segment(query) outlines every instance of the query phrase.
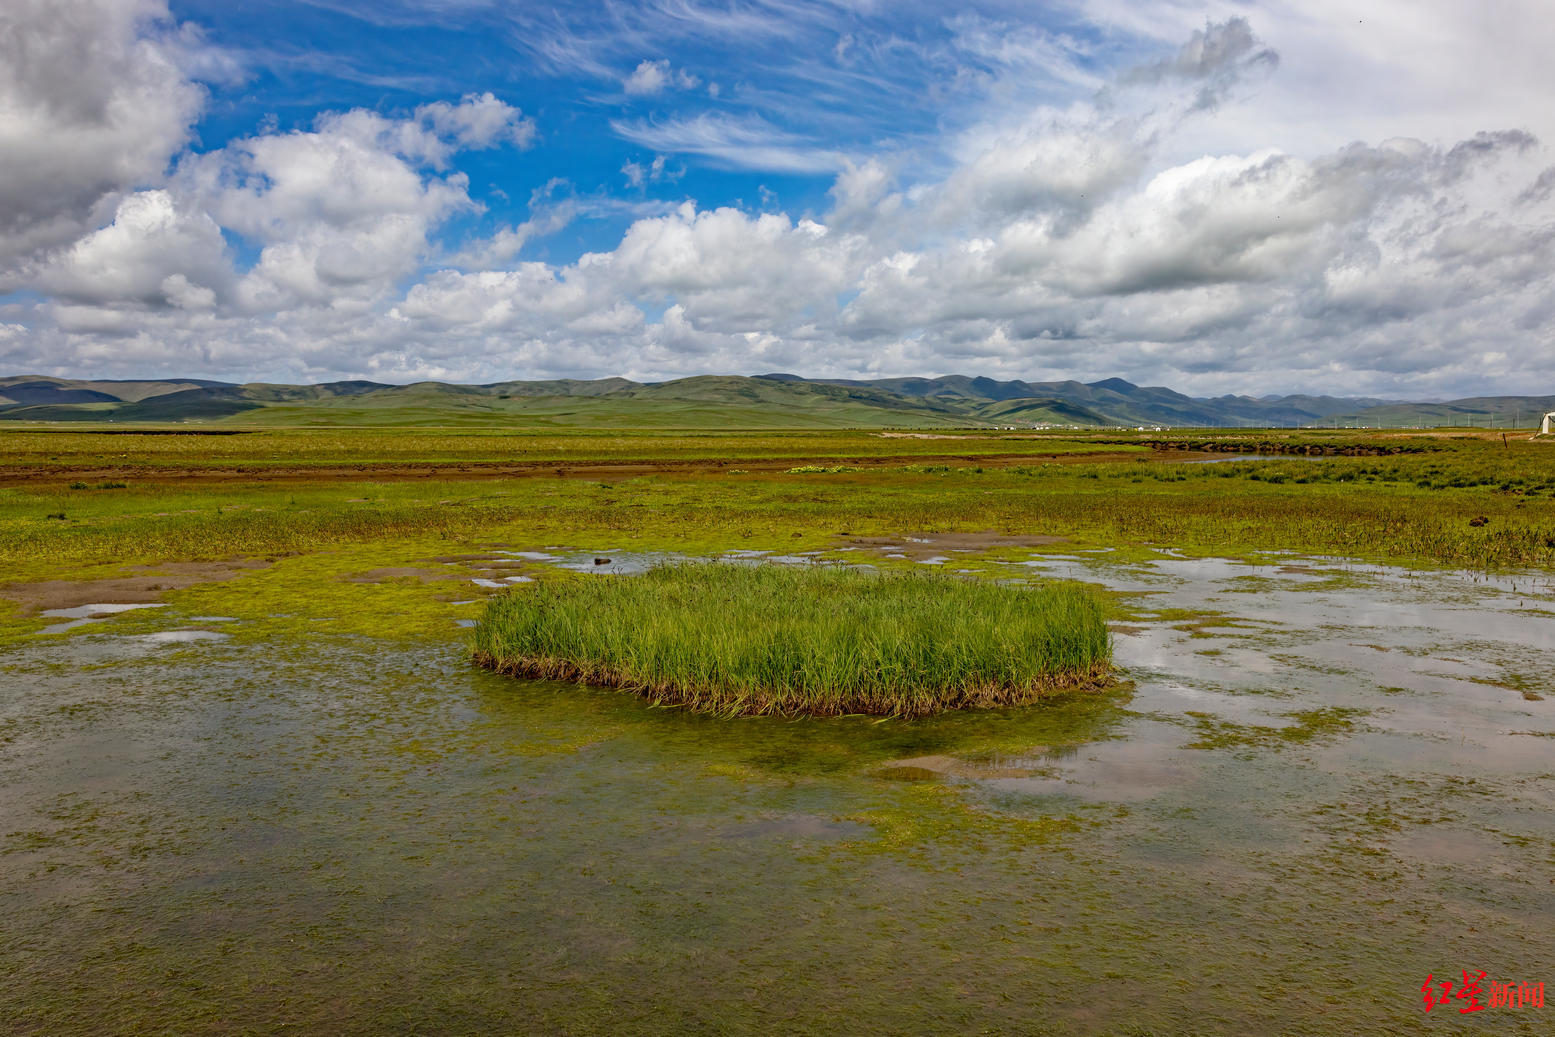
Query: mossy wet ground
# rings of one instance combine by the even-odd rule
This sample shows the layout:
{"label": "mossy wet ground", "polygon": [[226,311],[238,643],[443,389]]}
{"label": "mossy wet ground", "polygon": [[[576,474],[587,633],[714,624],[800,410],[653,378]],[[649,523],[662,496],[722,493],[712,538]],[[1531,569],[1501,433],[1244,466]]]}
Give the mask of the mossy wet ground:
{"label": "mossy wet ground", "polygon": [[[1111,588],[1130,612],[1116,639],[1129,684],[1020,711],[967,713],[918,721],[719,719],[648,707],[621,692],[504,679],[470,668],[455,619],[475,614],[481,559],[446,556],[605,547],[541,537],[469,544],[416,537],[274,559],[268,568],[166,594],[167,608],[126,614],[61,635],[22,635],[0,658],[0,859],[3,865],[0,1011],[14,1030],[585,1032],[1415,1033],[1421,1026],[1503,1033],[1547,1033],[1538,1009],[1421,1020],[1420,982],[1467,967],[1507,981],[1554,978],[1555,769],[1548,754],[1555,713],[1492,681],[1552,672],[1551,594],[1534,575],[1493,579],[1288,557],[1262,566],[1227,559],[993,552],[956,557],[991,577],[1078,576]],[[204,626],[228,638],[163,644],[143,635]],[[535,576],[553,564],[519,558]]]}

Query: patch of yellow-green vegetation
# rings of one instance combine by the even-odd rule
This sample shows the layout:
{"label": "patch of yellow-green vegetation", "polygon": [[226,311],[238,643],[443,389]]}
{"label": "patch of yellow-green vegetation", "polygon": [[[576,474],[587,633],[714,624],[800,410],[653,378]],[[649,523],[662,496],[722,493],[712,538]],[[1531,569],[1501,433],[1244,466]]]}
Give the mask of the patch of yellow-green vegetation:
{"label": "patch of yellow-green vegetation", "polygon": [[[137,634],[173,628],[210,628],[244,642],[323,635],[353,635],[395,640],[456,642],[460,635],[455,619],[475,620],[487,592],[471,583],[471,562],[444,566],[434,557],[449,547],[442,541],[411,540],[357,546],[279,558],[263,568],[239,570],[225,578],[161,592],[158,599],[168,607],[128,611],[56,636],[87,633]],[[0,639],[29,634],[59,620],[26,615],[12,606],[0,616]],[[122,567],[92,569],[101,578],[119,577],[129,571]],[[217,624],[199,621],[203,616],[219,616],[237,621]],[[155,575],[155,568],[134,575]]]}
{"label": "patch of yellow-green vegetation", "polygon": [[[991,758],[1022,758],[1048,751],[1070,748],[1111,738],[1134,687],[1122,682],[1099,692],[1077,692],[1054,696],[1027,708],[945,712],[915,719],[854,717],[821,719],[757,717],[743,718],[739,726],[752,725],[763,730],[763,749],[725,761],[742,774],[757,774],[784,782],[826,775],[848,774],[862,776],[873,782],[882,770],[907,759],[935,756],[959,759],[975,766]],[[734,728],[718,722],[715,731],[721,737]],[[713,718],[699,718],[701,723],[712,724]]]}
{"label": "patch of yellow-green vegetation", "polygon": [[492,598],[472,638],[478,662],[512,675],[622,687],[655,701],[726,715],[849,715],[920,716],[948,709],[1026,704],[1063,689],[1100,686],[1110,674],[1111,644],[1100,602],[1079,585],[1055,583],[1024,589],[921,572],[882,573],[842,567],[781,567],[706,563],[659,567],[632,579],[549,581]]}
{"label": "patch of yellow-green vegetation", "polygon": [[1279,585],[1281,591],[1287,593],[1335,593],[1363,588],[1369,585],[1370,581],[1367,577],[1359,574],[1333,573],[1321,579],[1305,580],[1297,582],[1282,581]]}
{"label": "patch of yellow-green vegetation", "polygon": [[873,836],[852,843],[860,851],[894,854],[925,863],[937,852],[949,848],[983,854],[1029,847],[1105,823],[1097,818],[1073,814],[1046,816],[1006,812],[970,801],[964,790],[934,782],[898,782],[875,806],[850,814],[844,819],[871,827]]}
{"label": "patch of yellow-green vegetation", "polygon": [[1175,624],[1172,629],[1189,634],[1190,639],[1210,639],[1234,636],[1234,631],[1245,630],[1258,630],[1259,628],[1250,624],[1222,618],[1215,618]]}
{"label": "patch of yellow-green vegetation", "polygon": [[504,753],[515,756],[536,757],[559,755],[572,755],[605,743],[621,735],[628,728],[623,724],[614,724],[592,728],[586,732],[577,731],[576,725],[557,725],[547,726],[531,726],[523,739],[510,742],[502,747]]}
{"label": "patch of yellow-green vegetation", "polygon": [[1224,589],[1229,593],[1260,595],[1275,593],[1333,591],[1358,585],[1359,581],[1352,580],[1337,576],[1328,579],[1295,581],[1257,574],[1247,574],[1234,577]]}
{"label": "patch of yellow-green vegetation", "polygon": [[1400,775],[1379,776],[1371,781],[1367,796],[1319,804],[1311,808],[1311,814],[1321,829],[1332,834],[1355,836],[1380,836],[1400,831],[1411,826],[1430,826],[1457,821],[1474,815],[1484,801],[1496,798],[1499,793],[1493,784],[1473,777],[1452,776],[1436,777],[1408,777]]}
{"label": "patch of yellow-green vegetation", "polygon": [[1497,678],[1476,677],[1472,676],[1463,678],[1474,683],[1518,692],[1525,701],[1543,701],[1546,696],[1542,693],[1552,691],[1548,679],[1540,679],[1516,672],[1508,672]]}
{"label": "patch of yellow-green vegetation", "polygon": [[[452,620],[478,616],[479,605],[454,606],[450,600],[483,599],[486,593],[472,584],[466,567],[444,566],[432,559],[447,547],[443,541],[416,540],[355,546],[279,559],[267,569],[251,571],[232,581],[205,584],[167,593],[163,598],[184,615],[223,615],[240,621],[224,625],[221,630],[245,641],[312,634],[353,635],[421,641],[454,640],[460,635]],[[374,575],[378,570],[402,567],[426,570],[428,575]]]}
{"label": "patch of yellow-green vegetation", "polygon": [[20,606],[8,601],[0,600],[0,645],[37,632],[45,626],[59,621],[29,613]]}
{"label": "patch of yellow-green vegetation", "polygon": [[1292,722],[1282,726],[1238,724],[1204,712],[1190,711],[1185,714],[1191,720],[1197,736],[1184,747],[1205,750],[1278,748],[1327,740],[1353,731],[1357,718],[1368,714],[1370,710],[1348,707],[1323,707],[1315,709],[1291,712],[1283,715]]}
{"label": "patch of yellow-green vegetation", "polygon": [[705,762],[701,772],[711,777],[727,778],[746,784],[754,782],[792,784],[796,779],[790,775],[780,779],[764,769],[745,763],[722,760]]}
{"label": "patch of yellow-green vegetation", "polygon": [[1147,597],[1142,605],[1130,600],[1138,596],[1120,593],[1112,596],[1115,603],[1115,616],[1130,622],[1149,622],[1168,625],[1174,630],[1190,634],[1191,638],[1210,638],[1236,636],[1239,631],[1259,632],[1262,628],[1255,624],[1214,609],[1195,609],[1175,607],[1151,608]]}

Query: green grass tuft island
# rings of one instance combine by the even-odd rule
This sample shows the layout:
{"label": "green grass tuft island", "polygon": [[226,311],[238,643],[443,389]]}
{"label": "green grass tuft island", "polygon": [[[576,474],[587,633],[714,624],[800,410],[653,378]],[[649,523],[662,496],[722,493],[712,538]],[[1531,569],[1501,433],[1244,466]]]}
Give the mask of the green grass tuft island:
{"label": "green grass tuft island", "polygon": [[505,674],[622,687],[660,703],[727,715],[879,715],[913,717],[955,708],[1021,705],[1061,690],[1099,688],[1111,679],[1111,642],[1099,596],[1081,585],[1057,582],[1022,588],[924,573],[878,572],[845,566],[793,566],[700,563],[659,567],[636,577],[581,577],[516,588],[492,600],[472,635],[476,662]]}

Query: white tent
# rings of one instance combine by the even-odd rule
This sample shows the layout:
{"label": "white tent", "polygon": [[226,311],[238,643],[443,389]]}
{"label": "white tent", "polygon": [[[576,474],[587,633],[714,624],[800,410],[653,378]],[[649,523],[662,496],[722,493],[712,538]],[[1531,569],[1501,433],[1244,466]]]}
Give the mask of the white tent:
{"label": "white tent", "polygon": [[1555,431],[1555,412],[1549,412],[1544,415],[1542,422],[1540,433],[1542,435],[1548,435]]}

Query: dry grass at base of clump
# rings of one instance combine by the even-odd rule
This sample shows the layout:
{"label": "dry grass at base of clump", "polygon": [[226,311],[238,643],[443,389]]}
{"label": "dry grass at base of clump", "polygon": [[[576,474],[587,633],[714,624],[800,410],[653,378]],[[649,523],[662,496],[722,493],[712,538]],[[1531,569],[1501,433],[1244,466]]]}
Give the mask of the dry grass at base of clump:
{"label": "dry grass at base of clump", "polygon": [[637,577],[575,579],[519,588],[493,599],[472,635],[476,662],[504,674],[621,687],[656,702],[726,715],[874,715],[915,717],[951,709],[1029,704],[1060,691],[1100,688],[1111,680],[1111,642],[1099,597],[1080,585],[1054,582],[1026,589],[923,573],[879,573],[851,568],[752,566],[708,563],[662,567]]}
{"label": "dry grass at base of clump", "polygon": [[641,695],[657,705],[685,706],[697,711],[718,713],[732,716],[791,715],[831,716],[876,715],[908,718],[957,709],[1000,708],[1029,705],[1063,692],[1099,690],[1113,683],[1111,665],[1097,665],[1091,673],[1067,674],[1011,685],[985,683],[942,689],[930,700],[925,698],[905,708],[900,695],[887,688],[874,696],[858,693],[814,704],[796,701],[790,688],[751,689],[741,693],[737,705],[720,702],[720,689],[710,686],[699,689],[673,682],[646,683],[635,676],[606,666],[581,666],[569,660],[548,658],[499,660],[479,650],[473,655],[476,663],[507,676],[621,688]]}

